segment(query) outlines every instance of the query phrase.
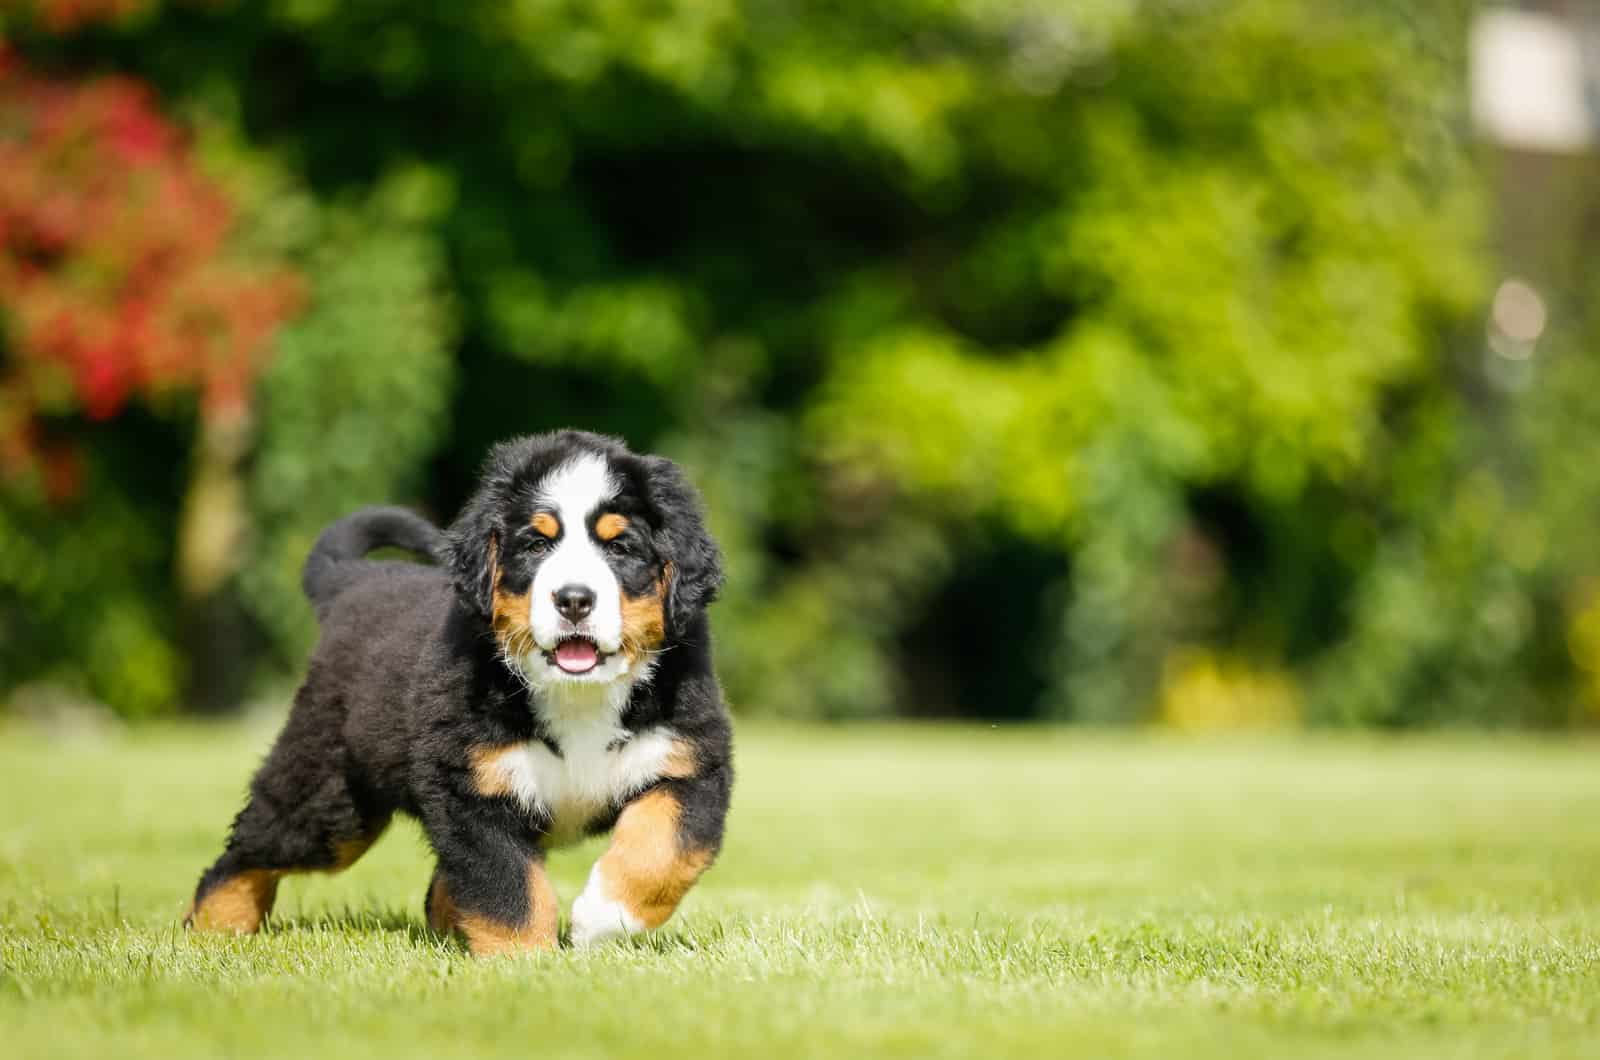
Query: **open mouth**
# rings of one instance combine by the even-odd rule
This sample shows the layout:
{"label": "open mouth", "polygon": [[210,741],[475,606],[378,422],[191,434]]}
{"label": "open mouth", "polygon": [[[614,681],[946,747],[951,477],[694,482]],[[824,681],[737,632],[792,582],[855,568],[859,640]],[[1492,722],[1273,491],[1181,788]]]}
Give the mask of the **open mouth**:
{"label": "open mouth", "polygon": [[546,658],[566,674],[580,675],[592,671],[604,661],[605,655],[600,652],[595,641],[585,636],[568,636],[559,641],[554,651],[546,652]]}

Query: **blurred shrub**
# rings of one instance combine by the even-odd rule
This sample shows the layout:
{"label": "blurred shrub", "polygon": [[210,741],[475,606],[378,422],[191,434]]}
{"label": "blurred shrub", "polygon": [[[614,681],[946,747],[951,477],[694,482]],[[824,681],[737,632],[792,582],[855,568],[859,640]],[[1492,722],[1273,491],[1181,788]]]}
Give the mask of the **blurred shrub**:
{"label": "blurred shrub", "polygon": [[[248,613],[288,659],[305,647],[310,619],[298,594],[298,568],[312,535],[356,498],[402,497],[439,437],[450,392],[449,329],[436,244],[417,229],[416,181],[402,173],[357,207],[322,205],[218,135],[198,154],[140,85],[128,79],[50,79],[27,73],[11,51],[0,52],[0,195],[0,309],[5,325],[0,381],[0,688],[41,677],[65,684],[134,716],[168,711],[208,695],[196,682],[212,654],[227,668],[250,669],[252,641],[239,654],[213,622],[231,613],[229,582],[238,581]],[[302,275],[316,294],[294,326],[273,336],[300,299]],[[231,697],[249,685],[237,677],[226,685]]]}
{"label": "blurred shrub", "polygon": [[280,666],[297,666],[315,638],[315,623],[300,589],[300,569],[318,533],[331,521],[365,503],[415,502],[428,459],[444,435],[453,381],[450,308],[443,291],[438,247],[406,218],[385,205],[380,194],[378,203],[361,210],[329,210],[320,219],[319,239],[306,264],[315,299],[305,314],[285,331],[259,389],[259,430],[247,485],[254,533],[239,578],[247,608],[270,634]]}
{"label": "blurred shrub", "polygon": [[131,398],[170,402],[175,395],[195,393],[202,416],[217,422],[244,416],[248,392],[269,336],[295,306],[298,285],[291,273],[254,268],[224,252],[233,219],[224,192],[197,170],[178,130],[162,116],[142,86],[126,79],[96,78],[80,83],[37,77],[0,41],[0,171],[0,304],[4,304],[7,361],[0,375],[0,453],[9,479],[31,476],[59,501],[74,491],[65,469],[71,453],[42,454],[43,418],[82,415],[99,422],[114,417]]}
{"label": "blurred shrub", "polygon": [[76,501],[64,507],[7,487],[0,508],[0,675],[0,687],[9,690],[26,681],[52,678],[135,717],[166,712],[177,706],[184,675],[168,581],[178,502],[177,490],[123,457],[123,447],[139,446],[145,453],[182,461],[182,449],[153,424],[142,422],[96,433],[95,443],[81,451],[75,462]]}
{"label": "blurred shrub", "polygon": [[[271,259],[253,260],[231,253],[232,209],[224,191],[198,167],[184,138],[138,84],[117,77],[70,81],[36,75],[0,40],[0,459],[0,688],[41,676],[61,677],[132,715],[155,713],[176,704],[183,671],[169,598],[184,480],[169,469],[185,455],[177,431],[233,432],[247,414],[249,391],[273,332],[298,302],[298,279]],[[140,413],[110,424],[137,401]]]}

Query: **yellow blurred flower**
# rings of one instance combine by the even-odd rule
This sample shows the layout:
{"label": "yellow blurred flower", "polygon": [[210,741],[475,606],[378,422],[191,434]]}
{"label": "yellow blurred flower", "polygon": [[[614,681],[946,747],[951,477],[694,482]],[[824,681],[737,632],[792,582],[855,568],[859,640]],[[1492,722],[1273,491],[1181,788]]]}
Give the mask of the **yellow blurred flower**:
{"label": "yellow blurred flower", "polygon": [[1300,691],[1289,675],[1274,669],[1263,669],[1201,649],[1183,649],[1169,655],[1164,666],[1159,715],[1163,724],[1189,731],[1281,727],[1299,723],[1303,713]]}
{"label": "yellow blurred flower", "polygon": [[1568,648],[1573,661],[1585,677],[1586,706],[1589,713],[1600,717],[1600,589],[1590,593],[1587,603],[1570,618],[1567,634]]}

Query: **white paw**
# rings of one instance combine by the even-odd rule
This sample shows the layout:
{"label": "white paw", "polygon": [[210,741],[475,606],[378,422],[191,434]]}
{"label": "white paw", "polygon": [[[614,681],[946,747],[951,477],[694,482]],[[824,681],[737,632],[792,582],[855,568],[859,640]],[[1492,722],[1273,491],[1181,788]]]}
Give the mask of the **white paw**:
{"label": "white paw", "polygon": [[644,926],[620,904],[607,897],[604,881],[597,864],[592,870],[586,888],[574,901],[571,918],[571,942],[574,948],[586,949],[639,932]]}

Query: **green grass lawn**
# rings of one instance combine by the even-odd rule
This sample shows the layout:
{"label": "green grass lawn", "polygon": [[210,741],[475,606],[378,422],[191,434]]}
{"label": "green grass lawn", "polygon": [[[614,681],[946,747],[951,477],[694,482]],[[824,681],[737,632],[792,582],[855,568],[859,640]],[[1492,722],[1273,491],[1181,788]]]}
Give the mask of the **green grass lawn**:
{"label": "green grass lawn", "polygon": [[[724,857],[656,937],[600,952],[478,962],[421,927],[421,899],[430,864],[417,828],[402,823],[350,873],[285,883],[271,930],[256,938],[187,937],[176,925],[199,871],[215,855],[251,768],[272,735],[262,727],[162,729],[56,743],[20,728],[0,729],[0,1053],[8,1056],[337,1056],[340,1060],[407,1055],[716,1057],[939,1055],[1600,1057],[1600,745],[1488,737],[1197,742],[1069,731],[962,728],[812,730],[743,726],[739,777]],[[594,843],[554,859],[556,885],[568,907],[599,847]]]}

